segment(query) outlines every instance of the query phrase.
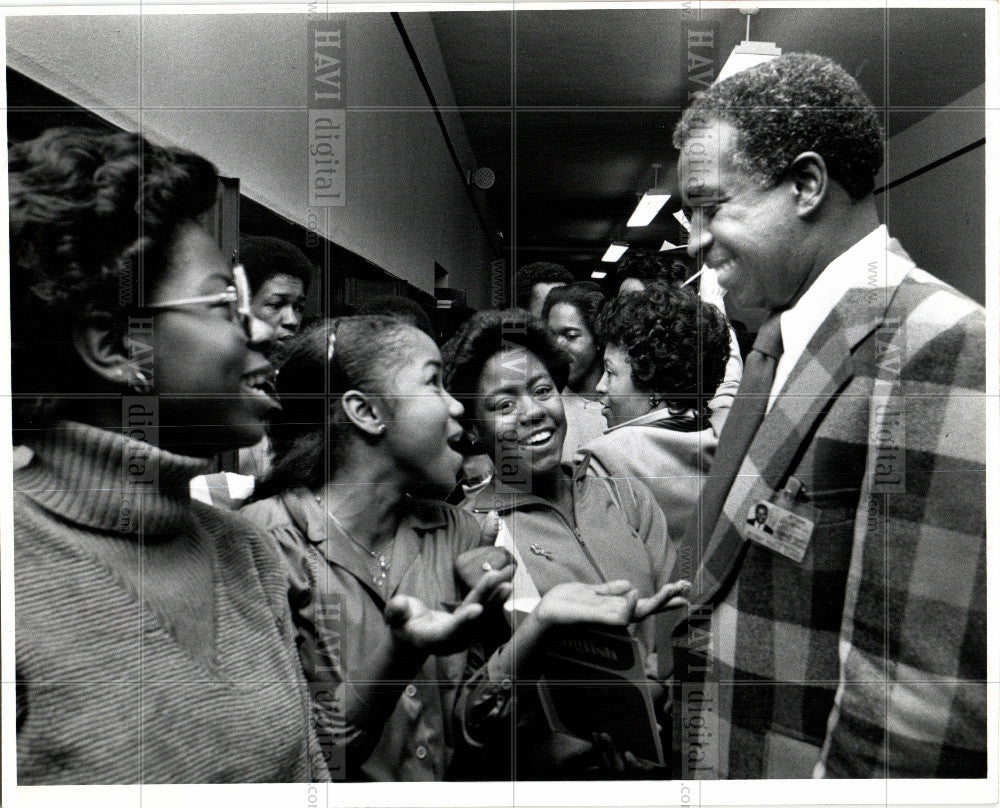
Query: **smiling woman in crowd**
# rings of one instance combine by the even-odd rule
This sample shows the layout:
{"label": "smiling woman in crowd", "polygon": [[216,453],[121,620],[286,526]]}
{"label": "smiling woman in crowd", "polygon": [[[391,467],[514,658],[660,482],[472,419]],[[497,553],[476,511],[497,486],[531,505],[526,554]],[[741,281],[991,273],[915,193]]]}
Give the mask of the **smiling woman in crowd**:
{"label": "smiling woman in crowd", "polygon": [[270,423],[275,452],[274,468],[257,493],[262,498],[242,511],[270,534],[287,558],[292,602],[304,670],[313,690],[317,723],[334,779],[369,780],[440,780],[446,775],[454,748],[452,718],[457,689],[465,668],[465,648],[474,640],[475,621],[492,595],[507,596],[504,583],[514,568],[490,570],[462,600],[456,566],[461,555],[493,540],[468,513],[426,497],[445,497],[455,485],[462,458],[453,446],[461,436],[462,406],[442,388],[440,350],[428,334],[395,318],[359,315],[321,323],[289,341],[277,388],[284,407]]}
{"label": "smiling woman in crowd", "polygon": [[566,433],[563,445],[563,460],[571,460],[581,446],[603,433],[607,426],[595,389],[603,371],[602,361],[603,349],[596,331],[596,321],[606,298],[599,290],[589,289],[582,283],[554,288],[547,296],[543,310],[543,318],[552,332],[559,347],[566,352],[568,360],[568,376],[561,393],[566,423]]}
{"label": "smiling woman in crowd", "polygon": [[650,490],[665,515],[670,535],[679,539],[686,530],[719,438],[709,420],[708,405],[723,377],[730,346],[727,322],[717,307],[702,301],[690,287],[677,288],[656,280],[643,291],[627,293],[610,300],[596,323],[605,345],[604,374],[596,387],[610,428],[605,434],[583,447],[591,462],[612,477],[641,480]]}
{"label": "smiling woman in crowd", "polygon": [[[601,765],[598,754],[589,742],[548,730],[531,685],[511,688],[511,682],[531,683],[538,676],[540,657],[554,629],[569,624],[598,623],[619,626],[635,623],[633,630],[648,654],[655,649],[651,613],[679,603],[687,583],[670,583],[675,553],[661,512],[642,485],[598,475],[586,463],[575,467],[560,464],[566,422],[559,390],[567,378],[566,358],[547,329],[522,310],[489,310],[476,314],[460,329],[451,345],[446,377],[449,390],[466,406],[465,426],[476,443],[491,450],[497,471],[491,484],[475,494],[465,506],[484,517],[495,510],[512,539],[521,563],[542,600],[517,627],[515,633],[466,684],[460,715],[467,741],[486,746],[498,777],[509,777],[503,758],[511,753],[510,733],[516,720],[516,776],[520,779],[558,779],[580,775]],[[574,592],[563,589],[568,583],[579,587]]]}
{"label": "smiling woman in crowd", "polygon": [[12,148],[9,155],[13,378],[16,441],[29,445],[34,457],[14,481],[18,782],[24,784],[304,781],[329,777],[319,758],[293,639],[284,571],[267,538],[236,517],[189,500],[188,480],[208,469],[212,455],[260,440],[266,414],[277,405],[267,392],[270,367],[257,347],[271,332],[250,314],[247,287],[196,219],[215,204],[218,177],[212,165],[191,153],[152,145],[135,135],[60,129]]}

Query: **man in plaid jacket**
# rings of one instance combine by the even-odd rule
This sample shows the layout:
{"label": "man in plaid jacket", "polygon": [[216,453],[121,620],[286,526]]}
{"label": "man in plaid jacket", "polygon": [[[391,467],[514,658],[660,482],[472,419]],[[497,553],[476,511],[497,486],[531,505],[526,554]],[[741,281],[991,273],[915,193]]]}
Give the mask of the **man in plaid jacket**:
{"label": "man in plaid jacket", "polygon": [[[983,308],[916,266],[878,220],[873,190],[885,147],[876,112],[856,82],[840,66],[819,56],[788,54],[722,81],[695,99],[675,131],[682,193],[692,221],[690,249],[716,270],[729,295],[770,311],[781,336],[775,368],[760,397],[762,416],[717,514],[700,511],[679,549],[677,576],[693,580],[692,609],[670,630],[675,646],[675,739],[681,776],[713,778],[894,777],[986,777],[985,444],[985,337]],[[717,451],[714,473],[726,442],[738,431],[735,405]]]}

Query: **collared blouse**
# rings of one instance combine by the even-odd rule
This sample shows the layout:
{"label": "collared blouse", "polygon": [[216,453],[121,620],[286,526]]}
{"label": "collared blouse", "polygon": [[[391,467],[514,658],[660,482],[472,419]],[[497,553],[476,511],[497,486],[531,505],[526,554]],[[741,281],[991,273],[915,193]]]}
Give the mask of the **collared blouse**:
{"label": "collared blouse", "polygon": [[416,597],[432,608],[461,599],[454,566],[458,554],[491,540],[472,516],[441,502],[407,499],[407,513],[385,555],[386,569],[348,538],[306,488],[298,488],[248,506],[242,511],[275,539],[288,561],[291,600],[304,672],[312,688],[322,744],[334,779],[364,779],[390,781],[443,780],[454,753],[453,710],[466,659],[465,653],[429,658],[402,690],[380,681],[400,651],[382,613],[388,600],[399,593]]}

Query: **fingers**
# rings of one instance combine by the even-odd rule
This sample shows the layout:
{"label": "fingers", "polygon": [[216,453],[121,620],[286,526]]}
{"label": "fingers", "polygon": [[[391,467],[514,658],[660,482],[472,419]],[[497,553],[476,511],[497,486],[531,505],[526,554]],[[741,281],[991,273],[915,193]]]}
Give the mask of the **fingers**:
{"label": "fingers", "polygon": [[599,752],[606,770],[618,774],[622,774],[626,772],[625,760],[610,735],[606,732],[592,733],[592,740],[595,747]]}
{"label": "fingers", "polygon": [[594,588],[594,592],[598,594],[605,595],[618,596],[625,595],[628,591],[633,589],[632,583],[627,580],[616,580],[599,585]]}
{"label": "fingers", "polygon": [[454,620],[456,624],[456,628],[462,624],[469,623],[475,620],[482,614],[484,607],[479,603],[462,603],[451,616]]}
{"label": "fingers", "polygon": [[385,608],[384,613],[384,619],[389,626],[394,629],[399,629],[413,616],[415,609],[411,597],[403,595],[397,595],[390,599]]}
{"label": "fingers", "polygon": [[513,584],[509,582],[505,582],[500,584],[494,589],[492,594],[487,598],[486,605],[501,605],[509,599],[513,592]]}
{"label": "fingers", "polygon": [[652,596],[648,598],[639,599],[632,616],[633,621],[640,621],[651,614],[668,609],[688,605],[685,595],[689,592],[691,586],[690,582],[682,580],[677,582],[666,584]]}
{"label": "fingers", "polygon": [[511,580],[514,576],[515,568],[513,564],[509,564],[501,569],[491,569],[483,574],[466,597],[462,603],[483,603],[489,600],[495,588],[503,583]]}

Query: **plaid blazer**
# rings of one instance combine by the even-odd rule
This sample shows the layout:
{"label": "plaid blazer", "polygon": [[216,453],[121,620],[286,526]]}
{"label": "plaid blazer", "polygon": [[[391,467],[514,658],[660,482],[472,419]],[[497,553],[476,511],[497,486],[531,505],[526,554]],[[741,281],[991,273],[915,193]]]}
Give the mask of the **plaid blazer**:
{"label": "plaid blazer", "polygon": [[[894,241],[890,260],[908,262],[898,286],[850,289],[816,332],[760,427],[705,546],[680,545],[676,578],[692,576],[691,613],[677,625],[665,623],[675,645],[675,744],[682,776],[733,779],[771,777],[986,777],[985,432],[985,310],[915,266]],[[748,514],[757,502],[774,502],[792,476],[803,484],[790,507],[815,522],[808,551],[800,564],[743,537]]]}

